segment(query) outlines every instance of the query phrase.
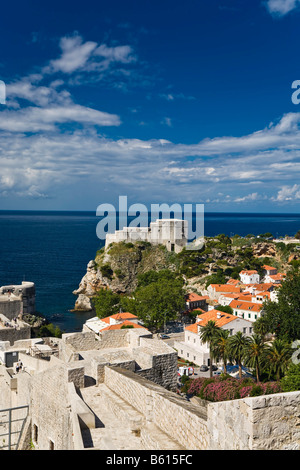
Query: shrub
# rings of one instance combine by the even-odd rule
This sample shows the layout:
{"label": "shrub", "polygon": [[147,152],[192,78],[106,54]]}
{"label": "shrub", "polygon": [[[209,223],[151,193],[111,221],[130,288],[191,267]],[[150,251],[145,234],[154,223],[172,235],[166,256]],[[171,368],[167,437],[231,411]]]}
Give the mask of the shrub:
{"label": "shrub", "polygon": [[281,384],[277,382],[255,383],[252,378],[238,379],[225,375],[220,377],[192,379],[187,392],[189,395],[195,395],[205,400],[216,402],[217,401],[223,401],[249,397],[282,392]]}

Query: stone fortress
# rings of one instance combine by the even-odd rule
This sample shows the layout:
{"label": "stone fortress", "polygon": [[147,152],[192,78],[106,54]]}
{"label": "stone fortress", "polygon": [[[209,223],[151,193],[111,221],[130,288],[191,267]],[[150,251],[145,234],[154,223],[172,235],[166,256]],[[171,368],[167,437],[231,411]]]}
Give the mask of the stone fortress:
{"label": "stone fortress", "polygon": [[23,281],[21,285],[8,285],[0,287],[0,341],[9,341],[11,344],[18,339],[30,338],[31,331],[30,330],[30,326],[22,320],[24,314],[35,314],[35,298],[36,294],[35,289],[35,284],[32,282]]}
{"label": "stone fortress", "polygon": [[154,222],[151,222],[149,227],[125,227],[120,230],[116,230],[114,233],[106,235],[105,247],[107,248],[111,243],[126,242],[145,241],[154,244],[160,244],[165,246],[170,251],[179,252],[186,246],[188,238],[188,223],[186,220],[174,219],[158,219]]}

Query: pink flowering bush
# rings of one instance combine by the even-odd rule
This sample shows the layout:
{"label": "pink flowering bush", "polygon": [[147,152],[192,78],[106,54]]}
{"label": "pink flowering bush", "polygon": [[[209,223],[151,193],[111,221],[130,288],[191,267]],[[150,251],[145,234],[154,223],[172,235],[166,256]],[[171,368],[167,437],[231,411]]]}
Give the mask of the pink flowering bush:
{"label": "pink flowering bush", "polygon": [[277,382],[256,383],[253,379],[247,378],[242,380],[228,376],[220,376],[222,377],[206,378],[200,378],[191,380],[187,391],[189,395],[197,396],[208,401],[223,401],[254,396],[281,392],[281,385]]}

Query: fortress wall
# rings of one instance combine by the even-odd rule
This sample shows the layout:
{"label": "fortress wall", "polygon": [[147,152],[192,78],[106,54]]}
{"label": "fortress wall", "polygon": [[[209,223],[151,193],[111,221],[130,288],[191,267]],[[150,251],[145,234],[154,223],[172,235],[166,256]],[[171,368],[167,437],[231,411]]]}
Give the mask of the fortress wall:
{"label": "fortress wall", "polygon": [[8,320],[13,320],[13,318],[18,317],[22,312],[23,305],[22,304],[22,300],[17,299],[7,300],[2,300],[1,298],[0,303],[0,313],[4,315]]}
{"label": "fortress wall", "polygon": [[273,450],[300,449],[300,391],[293,392],[274,394],[216,403],[212,403],[208,405],[208,426],[210,433],[210,448],[214,450],[232,450],[236,449],[247,450]]}
{"label": "fortress wall", "polygon": [[129,371],[122,369],[109,367],[105,367],[105,384],[118,395],[141,413],[143,414],[148,424],[153,424],[166,434],[173,440],[177,441],[183,447],[190,450],[203,450],[207,449],[209,439],[205,412],[202,408],[184,400],[172,392],[166,390],[162,387],[146,380],[142,377]]}

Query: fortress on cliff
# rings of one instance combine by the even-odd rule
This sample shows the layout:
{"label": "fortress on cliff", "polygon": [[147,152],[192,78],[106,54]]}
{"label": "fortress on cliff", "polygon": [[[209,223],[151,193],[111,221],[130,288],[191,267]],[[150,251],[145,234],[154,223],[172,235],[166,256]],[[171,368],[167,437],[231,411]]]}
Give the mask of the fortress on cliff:
{"label": "fortress on cliff", "polygon": [[130,243],[128,242],[144,241],[155,245],[160,244],[164,245],[169,251],[179,252],[186,246],[188,239],[188,223],[186,220],[176,219],[158,219],[154,222],[150,222],[150,227],[124,227],[123,229],[117,230],[114,233],[106,235],[105,249],[112,243],[125,242]]}

